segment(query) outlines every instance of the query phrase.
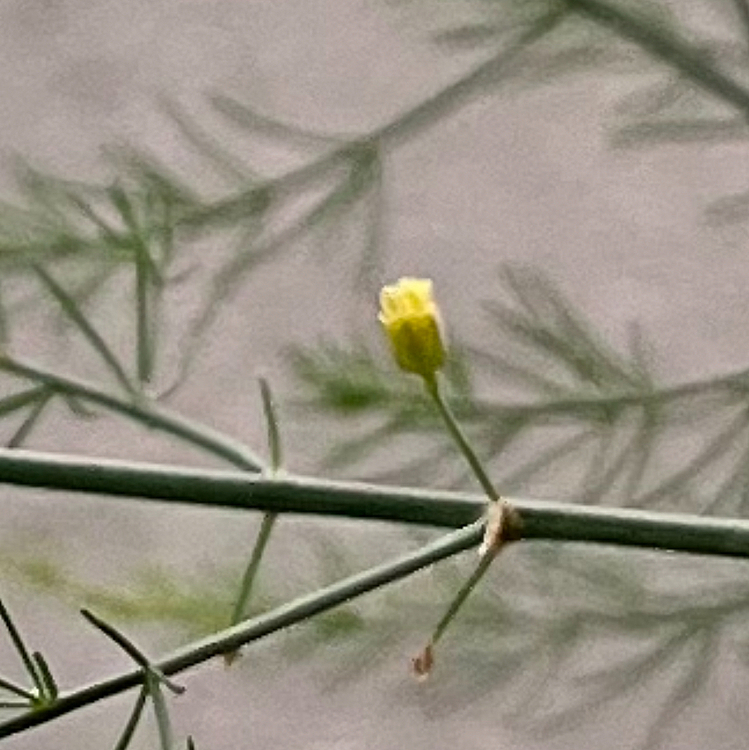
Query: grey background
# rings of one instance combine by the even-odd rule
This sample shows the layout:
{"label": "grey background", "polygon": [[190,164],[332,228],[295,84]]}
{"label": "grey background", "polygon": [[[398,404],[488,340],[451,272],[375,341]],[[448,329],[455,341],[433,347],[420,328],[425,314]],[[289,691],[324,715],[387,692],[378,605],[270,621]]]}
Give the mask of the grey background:
{"label": "grey background", "polygon": [[[405,274],[433,276],[445,318],[460,335],[480,342],[488,333],[478,315],[478,301],[497,293],[494,272],[499,261],[520,261],[546,270],[615,345],[624,346],[629,323],[637,319],[656,343],[658,375],[667,382],[694,379],[745,365],[748,269],[743,229],[715,232],[700,217],[708,197],[745,189],[745,144],[625,151],[611,150],[604,135],[624,94],[642,85],[642,73],[575,76],[531,88],[511,83],[485,95],[388,156],[386,227],[382,241],[389,254],[380,282]],[[476,52],[446,55],[429,43],[428,30],[449,17],[447,10],[342,0],[310,0],[304,3],[65,0],[2,0],[0,9],[0,146],[9,166],[0,179],[11,197],[13,153],[69,178],[106,175],[99,153],[101,144],[127,140],[144,146],[195,178],[196,164],[157,105],[159,95],[169,94],[197,116],[205,115],[204,91],[224,91],[282,119],[329,132],[363,133],[451,81],[480,57]],[[332,644],[309,659],[289,659],[283,644],[297,636],[284,633],[252,649],[232,671],[212,663],[186,678],[188,693],[173,704],[178,731],[195,735],[199,748],[484,748],[629,747],[651,712],[646,695],[577,733],[540,738],[503,720],[494,707],[513,698],[500,690],[463,705],[450,702],[467,666],[458,659],[426,687],[410,680],[407,663],[433,619],[408,611],[395,626],[397,644],[354,681],[332,688],[330,676],[346,667],[351,652]],[[184,581],[241,570],[256,521],[229,514],[5,489],[2,495],[3,595],[35,646],[41,645],[69,686],[125,668],[127,662],[80,620],[72,601],[34,592],[13,570],[13,558],[49,557],[73,576],[124,592],[143,559]],[[270,374],[282,405],[290,387],[279,355],[287,343],[375,328],[375,303],[351,294],[345,254],[315,252],[318,236],[282,262],[262,269],[244,294],[222,312],[214,337],[173,407],[261,448],[264,436],[254,378],[258,371]],[[44,420],[33,447],[65,452],[162,461],[201,461],[182,447],[108,419],[76,425],[61,411]],[[726,665],[692,715],[674,726],[669,747],[743,748],[743,675]],[[5,743],[11,748],[111,747],[125,716],[126,701],[118,699]],[[316,584],[314,548],[304,542],[312,522],[283,522],[266,566],[274,585],[291,594]],[[17,338],[20,351],[92,378],[97,370],[70,347],[42,312],[34,336]],[[313,472],[326,444],[335,440],[332,426],[289,419],[285,425],[291,469]],[[409,544],[394,528],[341,524],[337,532],[364,563]],[[298,154],[269,151],[227,131],[231,148],[265,171],[282,171],[300,160]],[[139,642],[156,653],[181,640],[167,626],[134,626]],[[101,318],[122,344],[116,294]],[[730,30],[728,16],[697,13],[697,23]],[[403,585],[404,602],[430,585],[428,574]],[[378,593],[361,605],[377,630]],[[180,309],[190,314],[191,300],[178,298],[171,309],[178,334]],[[154,747],[155,732],[143,732],[134,748]],[[4,673],[14,673],[7,645],[0,645]],[[205,190],[221,190],[206,173]]]}

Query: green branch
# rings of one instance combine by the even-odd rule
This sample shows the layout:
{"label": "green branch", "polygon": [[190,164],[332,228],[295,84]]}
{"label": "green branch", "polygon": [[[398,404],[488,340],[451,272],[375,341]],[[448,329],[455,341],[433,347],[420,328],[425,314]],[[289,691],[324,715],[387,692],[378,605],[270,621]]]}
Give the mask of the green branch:
{"label": "green branch", "polygon": [[617,5],[600,0],[567,0],[567,6],[572,10],[611,30],[619,36],[633,42],[652,55],[668,64],[694,83],[749,115],[749,90],[738,83],[715,67],[705,51],[690,44],[655,24],[653,20],[639,15]]}
{"label": "green branch", "polygon": [[[362,483],[329,481],[296,476],[272,479],[240,472],[203,470],[17,451],[0,450],[0,483],[102,494],[101,501],[118,496],[257,511],[333,516],[454,528],[475,522],[485,510],[485,499],[479,495],[422,489],[393,488]],[[525,539],[596,543],[674,550],[698,554],[749,557],[749,520],[583,506],[573,504],[507,498],[518,515],[512,529]]]}
{"label": "green branch", "polygon": [[477,413],[489,414],[501,420],[524,419],[552,415],[585,414],[603,409],[613,409],[636,407],[664,406],[680,400],[707,396],[724,395],[737,403],[745,403],[749,392],[749,369],[745,368],[722,375],[655,389],[627,392],[594,394],[589,396],[579,396],[522,402],[499,403],[495,401],[475,401]]}
{"label": "green branch", "polygon": [[[201,641],[189,645],[154,663],[153,667],[165,675],[173,675],[198,665],[212,658],[237,650],[245,645],[326,611],[373,590],[408,576],[423,568],[478,544],[482,533],[482,524],[473,524],[467,527],[446,535],[417,551],[350,577],[313,593],[304,596],[244,623],[219,632]],[[24,714],[0,724],[0,738],[4,738],[45,723],[100,700],[116,695],[143,683],[143,671],[137,669],[61,696],[55,703]]]}
{"label": "green branch", "polygon": [[[254,184],[249,188],[199,208],[179,219],[178,223],[182,228],[201,227],[212,217],[226,217],[235,214],[246,215],[248,205],[265,207],[271,197],[287,196],[319,185],[324,178],[334,176],[340,168],[350,165],[352,156],[356,148],[368,143],[379,143],[383,148],[396,147],[443,121],[445,117],[458,109],[489,84],[497,84],[500,74],[511,72],[511,67],[526,48],[555,28],[567,14],[565,10],[555,9],[534,22],[509,45],[476,66],[456,81],[444,87],[432,96],[401,113],[382,126],[366,134],[348,139],[307,164],[281,175]],[[270,257],[270,253],[264,252],[263,257]],[[269,246],[275,247],[277,243],[272,241]],[[302,224],[310,223],[308,218]]]}
{"label": "green branch", "polygon": [[194,216],[187,216],[181,220],[183,224],[199,224],[209,213],[225,216],[237,208],[247,204],[248,198],[270,192],[274,195],[281,193],[286,194],[309,187],[326,175],[349,161],[352,147],[363,142],[379,141],[385,146],[392,146],[406,141],[444,120],[445,116],[452,113],[469,100],[483,87],[490,83],[496,83],[498,74],[508,72],[507,69],[527,47],[544,36],[558,25],[567,14],[566,10],[555,10],[540,17],[504,48],[477,65],[457,80],[441,89],[435,94],[399,114],[384,125],[369,133],[347,139],[315,160],[280,176],[255,184],[249,189],[198,210]]}
{"label": "green branch", "polygon": [[107,392],[85,381],[62,376],[25,361],[5,355],[0,355],[0,370],[45,386],[58,393],[73,397],[123,415],[148,428],[167,433],[225,460],[237,467],[251,471],[262,471],[265,463],[247,447],[218,432],[169,412],[144,399],[127,400]]}
{"label": "green branch", "polygon": [[566,8],[555,8],[550,12],[541,16],[531,24],[511,43],[459,79],[400,115],[370,135],[368,139],[379,139],[384,145],[393,146],[407,141],[434,125],[442,122],[446,116],[451,114],[473,98],[477,92],[488,85],[498,83],[498,74],[506,75],[512,72],[512,65],[517,63],[522,52],[553,30],[569,15]]}

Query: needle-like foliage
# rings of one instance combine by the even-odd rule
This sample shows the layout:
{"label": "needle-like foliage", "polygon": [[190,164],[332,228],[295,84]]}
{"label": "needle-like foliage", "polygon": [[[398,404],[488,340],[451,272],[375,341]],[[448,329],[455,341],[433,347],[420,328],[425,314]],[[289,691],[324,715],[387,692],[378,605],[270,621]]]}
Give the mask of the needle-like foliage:
{"label": "needle-like foliage", "polygon": [[[660,3],[608,0],[496,0],[447,8],[429,7],[428,35],[441,50],[482,55],[465,74],[366,133],[326,133],[285,121],[223,92],[211,92],[201,115],[166,96],[160,104],[171,125],[218,187],[212,188],[135,145],[107,149],[108,177],[97,184],[58,178],[24,164],[18,165],[19,198],[0,204],[0,266],[2,270],[0,431],[9,449],[32,445],[49,410],[66,403],[74,420],[105,412],[190,445],[251,475],[279,469],[279,429],[265,399],[272,426],[268,462],[237,441],[168,411],[160,404],[185,383],[223,313],[248,291],[260,268],[288,259],[302,246],[332,263],[350,252],[347,281],[355,294],[369,294],[382,281],[390,167],[398,151],[478,95],[495,95],[502,83],[519,90],[593,72],[642,78],[642,84],[622,99],[606,131],[614,148],[694,148],[747,140],[749,5],[743,0],[724,3],[727,31],[697,39],[680,14]],[[749,514],[749,369],[710,373],[690,383],[663,383],[653,372],[659,344],[634,329],[629,351],[616,350],[551,278],[535,268],[503,265],[495,292],[477,307],[491,336],[477,342],[452,338],[444,370],[447,402],[502,492],[584,503],[740,517]],[[653,720],[632,738],[630,746],[661,747],[705,695],[724,651],[746,667],[749,648],[737,635],[749,609],[745,564],[659,556],[554,542],[517,545],[502,556],[502,574],[472,596],[448,640],[450,669],[429,700],[455,710],[486,697],[506,722],[535,734],[579,729],[604,720],[647,689]],[[342,668],[326,687],[335,689],[371,670],[397,646],[414,621],[436,622],[465,577],[464,559],[452,559],[428,580],[424,574],[363,603],[351,599],[473,545],[470,528],[362,573],[362,550],[317,526],[306,537],[318,566],[320,590],[287,605],[266,588],[248,606],[211,581],[184,586],[154,574],[126,598],[69,580],[46,564],[16,565],[18,577],[61,596],[85,599],[122,620],[169,618],[191,635],[214,632],[160,664],[176,672],[318,614],[317,625],[289,636],[283,645],[295,663],[336,644]],[[429,399],[417,383],[396,374],[372,339],[358,333],[350,342],[333,338],[288,350],[287,362],[300,394],[285,400],[298,420],[319,420],[341,437],[325,457],[324,468],[399,484],[464,487],[474,480],[462,467]],[[4,608],[6,628],[34,685],[30,689],[0,677],[7,709],[42,708],[0,725],[0,735],[35,725],[87,703],[86,690],[61,696],[44,656],[29,650]],[[18,356],[19,334],[43,301],[63,333],[94,354],[113,390]],[[173,744],[164,702],[148,661],[148,679],[116,746],[129,746],[148,694],[157,708],[162,747]],[[704,220],[718,230],[749,220],[749,190],[709,199]],[[114,337],[104,303],[113,293],[132,334],[129,348]],[[143,683],[143,675],[129,674],[91,688],[100,697]],[[258,157],[266,143],[289,151],[286,166],[272,171]],[[244,591],[252,584],[276,512],[268,511]],[[192,306],[188,320],[173,298],[186,284]],[[247,153],[226,147],[222,133],[241,134]],[[340,240],[351,222],[362,227],[354,248]],[[402,534],[404,542],[425,544],[432,535]],[[216,633],[233,611],[234,628]]]}

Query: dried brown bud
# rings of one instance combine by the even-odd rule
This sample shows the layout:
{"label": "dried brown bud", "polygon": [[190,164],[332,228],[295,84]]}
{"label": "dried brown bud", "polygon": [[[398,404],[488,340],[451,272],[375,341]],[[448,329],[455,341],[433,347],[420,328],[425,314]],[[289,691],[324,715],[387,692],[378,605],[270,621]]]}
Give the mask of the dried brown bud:
{"label": "dried brown bud", "polygon": [[421,681],[426,680],[430,674],[434,664],[433,644],[428,644],[421,654],[412,659],[412,667],[417,678]]}

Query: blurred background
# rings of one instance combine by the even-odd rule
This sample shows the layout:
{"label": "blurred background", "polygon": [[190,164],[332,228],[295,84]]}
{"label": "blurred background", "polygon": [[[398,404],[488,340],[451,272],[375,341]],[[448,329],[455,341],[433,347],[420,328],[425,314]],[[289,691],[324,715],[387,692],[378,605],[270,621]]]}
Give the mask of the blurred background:
{"label": "blurred background", "polygon": [[[391,365],[376,319],[378,289],[403,275],[432,277],[451,343],[447,378],[451,402],[503,493],[523,497],[734,516],[749,509],[748,239],[749,4],[741,0],[662,2],[571,0],[313,0],[291,3],[216,1],[1,0],[0,5],[0,242],[2,326],[6,352],[41,369],[122,393],[129,384],[167,408],[265,451],[265,426],[256,378],[267,376],[276,395],[288,471],[406,485],[476,489],[418,386]],[[741,748],[745,747],[749,593],[745,562],[536,542],[510,549],[496,564],[443,641],[432,680],[414,682],[409,664],[475,559],[466,555],[252,646],[230,671],[217,661],[183,677],[189,691],[172,702],[176,728],[203,748],[597,748]],[[260,522],[254,515],[4,487],[0,540],[2,595],[31,644],[42,649],[67,688],[128,668],[127,659],[82,620],[77,610],[88,605],[130,634],[153,656],[225,626]],[[195,447],[17,377],[3,374],[0,429],[6,445],[71,454],[229,468]],[[385,524],[282,518],[274,532],[251,608],[256,613],[418,545],[438,532]],[[5,741],[9,748],[112,748],[133,700],[128,695]],[[13,651],[0,639],[1,674],[22,679]],[[99,333],[121,372],[93,344],[87,324]],[[142,729],[132,747],[154,747],[154,725]]]}

